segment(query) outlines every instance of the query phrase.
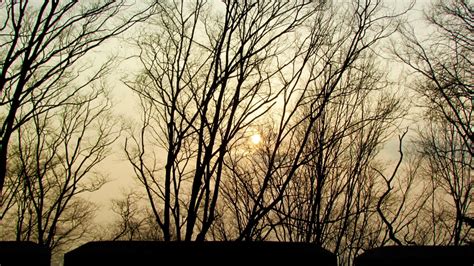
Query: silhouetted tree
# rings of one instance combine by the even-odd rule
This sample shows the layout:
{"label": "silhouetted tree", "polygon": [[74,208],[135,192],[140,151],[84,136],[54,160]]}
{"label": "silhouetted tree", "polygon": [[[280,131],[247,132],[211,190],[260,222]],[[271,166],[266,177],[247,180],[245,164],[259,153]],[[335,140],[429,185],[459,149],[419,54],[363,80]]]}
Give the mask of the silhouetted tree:
{"label": "silhouetted tree", "polygon": [[423,98],[420,104],[426,107],[428,116],[438,117],[446,120],[454,126],[472,156],[474,152],[473,118],[473,110],[473,47],[474,7],[469,0],[451,0],[445,1],[437,0],[425,15],[425,20],[428,29],[432,30],[428,36],[420,38],[418,33],[415,33],[413,28],[406,27],[400,31],[404,41],[402,46],[397,45],[394,49],[395,55],[414,70],[416,77],[414,88]]}
{"label": "silhouetted tree", "polygon": [[[139,59],[143,67],[142,73],[126,84],[139,95],[142,112],[142,126],[127,139],[125,150],[139,180],[143,183],[156,220],[163,232],[164,239],[204,240],[216,217],[216,211],[223,175],[225,158],[243,132],[273,106],[286,88],[295,84],[290,80],[278,80],[283,70],[295,67],[294,80],[303,71],[296,63],[297,58],[304,60],[313,52],[312,43],[317,40],[315,32],[298,40],[302,43],[296,47],[286,39],[297,37],[296,31],[311,23],[315,13],[320,13],[325,4],[315,1],[231,1],[215,9],[205,1],[174,1],[164,1],[159,4],[160,16],[143,33],[137,44],[140,50]],[[164,159],[160,161],[160,154]]]}
{"label": "silhouetted tree", "polygon": [[[340,255],[341,264],[347,263],[364,248],[372,247],[379,243],[377,235],[384,230],[385,225],[373,223],[377,220],[376,205],[380,188],[378,175],[372,168],[379,163],[379,153],[384,143],[393,132],[396,121],[405,113],[400,99],[389,91],[393,88],[377,64],[373,54],[363,51],[353,54],[335,44],[329,43],[316,48],[323,54],[328,47],[339,47],[333,54],[319,57],[315,56],[315,61],[327,68],[312,67],[312,82],[306,84],[302,100],[295,106],[293,101],[287,101],[288,124],[279,128],[279,121],[272,120],[261,128],[263,142],[246,153],[233,153],[226,162],[228,176],[223,193],[226,203],[222,211],[228,229],[219,231],[227,234],[220,238],[231,238],[234,234],[248,240],[277,239],[283,241],[296,241],[316,243]],[[253,224],[249,236],[241,236],[253,211],[266,206],[270,206],[259,222]],[[343,68],[344,64],[336,65],[341,53],[347,56],[353,56],[351,63]],[[339,42],[350,42],[358,36],[345,35]],[[259,193],[265,193],[259,205],[255,206]],[[329,22],[338,15],[327,12]],[[332,28],[335,33],[341,28]]]}
{"label": "silhouetted tree", "polygon": [[154,219],[153,215],[146,206],[148,206],[146,199],[139,193],[135,191],[131,191],[123,194],[122,198],[114,199],[112,202],[112,211],[119,216],[118,218],[109,225],[108,234],[110,235],[103,236],[114,240],[162,240],[162,232]]}
{"label": "silhouetted tree", "polygon": [[[401,114],[399,100],[383,91],[389,87],[382,72],[377,72],[375,46],[396,31],[398,25],[391,15],[384,14],[380,1],[357,1],[337,9],[328,2],[306,1],[284,2],[253,1],[241,3],[237,1],[226,3],[225,10],[212,9],[203,2],[168,1],[160,6],[161,16],[152,24],[158,35],[145,32],[137,44],[140,50],[139,59],[144,69],[140,75],[126,83],[139,96],[142,113],[141,124],[126,141],[125,150],[139,180],[143,183],[154,214],[166,240],[204,240],[208,234],[215,239],[258,240],[276,238],[294,241],[316,242],[339,252],[351,246],[351,240],[345,240],[348,234],[362,246],[365,239],[356,231],[369,223],[369,215],[378,218],[376,210],[376,178],[380,176],[370,167],[381,145],[390,132],[391,125]],[[248,144],[248,137],[257,132],[263,136],[263,143],[256,145]],[[294,42],[285,42],[285,38],[293,38]],[[166,154],[166,159],[160,160],[160,154]],[[350,251],[356,254],[361,248]]]}
{"label": "silhouetted tree", "polygon": [[473,174],[472,172],[474,160],[469,150],[465,145],[465,139],[459,133],[455,125],[443,119],[438,121],[434,120],[429,121],[424,129],[420,131],[418,141],[416,142],[418,151],[423,160],[424,175],[430,188],[430,202],[433,203],[429,207],[432,223],[430,235],[434,244],[452,245],[458,245],[462,244],[472,237],[472,227],[465,223],[465,217],[471,217],[474,213],[472,202],[473,185],[472,178]]}
{"label": "silhouetted tree", "polygon": [[[273,131],[263,135],[268,141],[264,154],[256,167],[242,166],[237,173],[234,165],[230,167],[238,179],[246,178],[252,188],[250,206],[240,206],[248,211],[239,239],[260,239],[266,236],[275,226],[276,221],[263,221],[270,212],[280,212],[282,199],[289,204],[299,197],[287,189],[291,186],[306,188],[293,182],[307,178],[307,185],[314,189],[306,198],[313,207],[306,209],[310,217],[295,217],[305,224],[306,231],[300,228],[296,240],[321,242],[319,223],[315,219],[322,219],[320,210],[331,210],[331,206],[321,207],[320,197],[328,171],[335,171],[330,174],[337,175],[337,169],[342,167],[337,162],[352,161],[356,170],[352,171],[350,163],[346,169],[348,174],[346,181],[355,188],[358,173],[367,166],[366,161],[372,158],[385,133],[385,129],[390,120],[397,116],[394,111],[398,105],[397,101],[391,97],[385,97],[378,106],[372,105],[371,97],[376,97],[384,83],[373,68],[371,48],[395,31],[397,24],[381,11],[381,2],[356,1],[337,10],[328,8],[313,26],[315,43],[312,43],[313,54],[307,58],[307,63],[304,67],[302,78],[287,79],[293,83],[284,92],[284,98],[279,109],[272,110],[275,117]],[[351,190],[345,185],[343,190],[334,193],[351,197],[350,202],[355,199],[350,196]],[[342,21],[358,21],[357,28]],[[285,206],[287,212],[297,206]],[[342,161],[333,162],[339,156]],[[341,152],[347,148],[347,154]],[[345,232],[345,224],[341,229]]]}
{"label": "silhouetted tree", "polygon": [[426,120],[421,124],[423,125],[406,150],[408,154],[406,162],[402,163],[403,154],[399,146],[401,156],[399,162],[391,175],[387,176],[377,170],[386,182],[386,189],[378,201],[377,210],[386,228],[380,238],[380,244],[417,245],[459,245],[470,242],[473,237],[472,227],[466,221],[465,217],[471,217],[473,212],[471,201],[472,189],[471,174],[472,166],[472,157],[464,145],[464,141],[453,125],[445,120]]}
{"label": "silhouetted tree", "polygon": [[381,247],[388,241],[390,241],[397,245],[403,245],[402,241],[398,238],[397,234],[404,226],[398,221],[404,219],[407,217],[406,213],[402,213],[404,206],[407,202],[409,194],[408,193],[409,189],[413,183],[413,176],[409,174],[409,180],[406,184],[406,187],[400,189],[406,189],[399,198],[396,198],[389,203],[389,196],[391,196],[397,188],[396,183],[401,181],[395,179],[402,164],[404,158],[403,145],[403,140],[409,130],[406,130],[399,138],[399,144],[398,148],[400,156],[390,176],[387,176],[377,169],[374,170],[383,178],[385,188],[377,201],[376,210],[386,229],[384,231],[385,233],[381,240]]}
{"label": "silhouetted tree", "polygon": [[473,66],[472,62],[473,52],[473,13],[474,7],[470,1],[461,0],[435,1],[425,14],[425,21],[428,29],[432,30],[429,35],[421,37],[413,28],[402,28],[400,32],[404,44],[393,49],[397,57],[414,71],[413,88],[422,98],[416,103],[424,107],[422,127],[416,144],[421,166],[429,188],[428,195],[431,203],[428,207],[430,220],[429,233],[426,234],[432,244],[452,244],[459,245],[466,238],[470,227],[464,222],[473,216],[470,205],[471,197],[472,178],[474,138],[472,118],[473,114]]}
{"label": "silhouetted tree", "polygon": [[[90,233],[95,210],[95,205],[81,197],[84,193],[98,191],[106,181],[106,176],[96,168],[110,152],[110,146],[120,137],[121,127],[111,114],[111,104],[105,94],[103,87],[96,87],[87,94],[76,94],[68,99],[75,104],[58,107],[53,110],[33,111],[31,119],[25,122],[13,135],[10,146],[9,162],[5,190],[12,199],[7,199],[11,203],[8,209],[3,209],[6,222],[1,224],[4,235],[7,230],[14,231],[16,240],[32,241],[45,246],[55,253]],[[29,101],[33,108],[27,107],[25,111],[37,110],[34,106],[43,102]],[[69,93],[65,88],[62,93]],[[19,114],[24,112],[20,107]]]}
{"label": "silhouetted tree", "polygon": [[[103,44],[107,40],[124,32],[138,22],[143,21],[153,7],[140,4],[132,5],[125,0],[115,1],[89,1],[85,2],[75,1],[22,1],[8,0],[0,4],[0,95],[1,116],[0,125],[0,195],[4,184],[10,154],[8,150],[13,135],[21,126],[29,121],[38,114],[44,113],[59,106],[76,104],[73,99],[76,94],[103,74],[104,68],[93,71],[83,58],[92,50]],[[66,93],[62,93],[65,88],[76,87]],[[31,101],[37,103],[32,106]]]}

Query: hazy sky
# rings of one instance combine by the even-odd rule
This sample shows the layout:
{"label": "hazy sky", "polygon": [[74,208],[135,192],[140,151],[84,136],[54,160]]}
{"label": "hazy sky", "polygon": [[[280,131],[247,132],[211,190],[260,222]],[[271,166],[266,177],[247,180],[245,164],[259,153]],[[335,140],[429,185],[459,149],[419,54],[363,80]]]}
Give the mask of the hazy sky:
{"label": "hazy sky", "polygon": [[[97,215],[97,222],[103,224],[110,220],[112,213],[110,209],[111,205],[110,199],[120,198],[124,189],[125,191],[135,188],[137,183],[130,165],[126,159],[123,150],[124,139],[122,138],[114,147],[114,153],[100,165],[102,170],[109,174],[110,180],[108,184],[104,185],[102,189],[88,195],[89,199],[100,205],[100,209]],[[131,74],[138,69],[129,61],[124,61],[110,79],[110,82],[117,107],[117,111],[123,119],[133,119],[130,115],[136,109],[138,112],[137,103],[133,95],[119,80],[127,74]],[[409,22],[416,28],[422,30],[422,10],[432,1],[428,0],[417,0],[415,7],[407,16]],[[113,41],[108,46],[104,46],[95,52],[95,56],[103,55],[112,50],[122,56],[126,56],[127,52],[127,45],[119,41]],[[394,11],[404,9],[410,4],[411,0],[385,0],[386,6]],[[398,144],[396,140],[387,143],[385,153],[394,159],[398,156],[396,152]],[[343,2],[349,1],[347,0],[340,0]],[[213,1],[219,2],[218,0]]]}

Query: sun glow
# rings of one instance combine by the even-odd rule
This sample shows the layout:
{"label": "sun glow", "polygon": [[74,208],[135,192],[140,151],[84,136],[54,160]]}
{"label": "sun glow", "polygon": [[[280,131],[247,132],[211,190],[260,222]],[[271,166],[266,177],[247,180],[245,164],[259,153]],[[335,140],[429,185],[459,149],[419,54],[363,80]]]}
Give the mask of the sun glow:
{"label": "sun glow", "polygon": [[255,145],[259,144],[260,143],[262,139],[261,140],[261,135],[257,133],[255,134],[254,134],[250,137],[250,141]]}

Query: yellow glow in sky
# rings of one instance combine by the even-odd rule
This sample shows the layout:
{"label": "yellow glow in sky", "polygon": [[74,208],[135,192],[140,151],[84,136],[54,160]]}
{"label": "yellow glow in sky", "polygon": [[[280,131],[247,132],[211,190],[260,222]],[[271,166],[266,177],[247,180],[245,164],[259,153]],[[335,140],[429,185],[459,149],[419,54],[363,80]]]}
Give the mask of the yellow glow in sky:
{"label": "yellow glow in sky", "polygon": [[250,137],[250,141],[254,144],[256,145],[260,143],[261,141],[261,135],[257,133],[255,134],[254,134]]}

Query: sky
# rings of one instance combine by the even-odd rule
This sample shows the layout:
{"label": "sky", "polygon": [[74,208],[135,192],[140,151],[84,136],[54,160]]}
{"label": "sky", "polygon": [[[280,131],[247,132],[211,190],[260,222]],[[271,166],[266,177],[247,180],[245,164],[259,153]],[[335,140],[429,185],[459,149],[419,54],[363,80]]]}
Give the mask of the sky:
{"label": "sky", "polygon": [[[114,146],[112,153],[107,159],[98,166],[100,170],[104,170],[108,174],[110,182],[106,184],[98,191],[93,193],[89,193],[83,197],[95,203],[100,207],[97,213],[96,222],[102,225],[109,223],[114,214],[111,210],[111,200],[121,198],[124,192],[132,190],[138,190],[144,192],[143,188],[139,186],[129,162],[126,159],[123,150],[124,138],[121,138]],[[120,64],[109,79],[109,83],[113,89],[112,90],[117,113],[124,119],[133,120],[133,114],[138,108],[136,99],[133,94],[119,81],[128,75],[133,75],[134,71],[138,71],[139,68],[130,60],[126,60]],[[421,20],[422,16],[422,10],[432,1],[428,0],[417,0],[413,9],[407,14],[407,20],[414,26],[416,31],[423,32],[424,28]],[[115,54],[124,57],[128,56],[127,44],[122,40],[115,40],[100,48],[94,52],[93,56],[104,56],[111,51]],[[395,161],[398,157],[398,140],[395,138],[386,143],[385,148],[382,152],[388,161]],[[410,4],[411,0],[385,0],[388,9],[399,10],[405,8]],[[402,71],[399,69],[393,68],[394,71]]]}

